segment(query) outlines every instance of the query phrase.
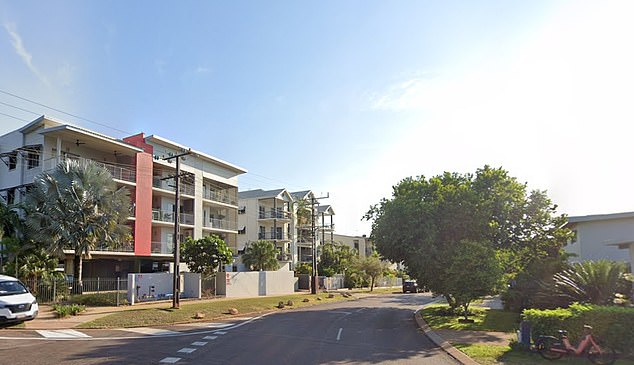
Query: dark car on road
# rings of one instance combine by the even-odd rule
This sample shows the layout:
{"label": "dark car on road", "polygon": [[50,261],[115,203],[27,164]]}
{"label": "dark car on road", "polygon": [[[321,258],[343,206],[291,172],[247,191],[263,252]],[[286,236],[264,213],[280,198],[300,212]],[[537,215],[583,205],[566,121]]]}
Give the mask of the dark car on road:
{"label": "dark car on road", "polygon": [[403,293],[411,292],[409,293],[417,293],[418,291],[418,285],[416,281],[417,280],[406,280],[404,281],[403,282],[403,287],[402,285]]}

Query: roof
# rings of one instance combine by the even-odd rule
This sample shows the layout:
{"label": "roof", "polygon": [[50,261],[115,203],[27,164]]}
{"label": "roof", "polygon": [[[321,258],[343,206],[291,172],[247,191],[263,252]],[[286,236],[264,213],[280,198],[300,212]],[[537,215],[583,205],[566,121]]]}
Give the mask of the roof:
{"label": "roof", "polygon": [[85,135],[98,140],[102,142],[110,143],[118,146],[124,148],[137,152],[142,152],[143,150],[139,148],[121,140],[102,134],[83,128],[72,125],[66,124],[62,124],[57,126],[43,129],[39,134],[47,134],[55,132],[67,132],[81,135]]}
{"label": "roof", "polygon": [[320,205],[317,207],[317,211],[319,214],[323,213],[333,215],[335,214],[334,210],[333,210],[331,205]]}
{"label": "roof", "polygon": [[273,198],[278,196],[287,190],[283,188],[282,189],[268,190],[264,190],[260,189],[238,192],[238,199],[248,199],[259,198],[257,199],[266,198]]}
{"label": "roof", "polygon": [[306,190],[304,191],[292,192],[290,193],[294,200],[302,200],[306,199],[308,195],[312,193],[311,190]]}
{"label": "roof", "polygon": [[577,223],[588,222],[601,221],[623,219],[634,218],[634,212],[621,212],[623,213],[602,214],[594,215],[578,216],[574,216],[568,217],[568,222],[565,226]]}
{"label": "roof", "polygon": [[186,151],[189,150],[198,157],[211,162],[222,166],[235,172],[240,173],[245,173],[248,171],[238,166],[217,158],[207,154],[203,152],[197,151],[185,146],[156,135],[151,135],[145,138],[146,141],[150,141],[164,145],[172,147]]}

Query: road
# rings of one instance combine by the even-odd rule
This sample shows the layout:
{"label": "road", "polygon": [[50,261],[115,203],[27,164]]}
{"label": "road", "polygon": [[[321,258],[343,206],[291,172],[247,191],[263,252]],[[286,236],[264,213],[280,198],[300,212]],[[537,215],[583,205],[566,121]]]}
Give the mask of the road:
{"label": "road", "polygon": [[[396,294],[386,296],[372,296],[354,301],[333,303],[297,310],[285,310],[260,317],[237,319],[227,324],[211,324],[207,327],[182,327],[165,329],[168,336],[159,334],[139,336],[139,333],[115,331],[81,330],[81,338],[58,340],[44,339],[37,334],[25,335],[26,339],[0,339],[0,364],[28,365],[61,364],[98,364],[103,365],[126,364],[253,364],[303,364],[402,364],[457,364],[454,360],[431,342],[418,329],[413,319],[413,311],[432,299],[426,294]],[[6,336],[7,330],[1,332],[0,336]]]}

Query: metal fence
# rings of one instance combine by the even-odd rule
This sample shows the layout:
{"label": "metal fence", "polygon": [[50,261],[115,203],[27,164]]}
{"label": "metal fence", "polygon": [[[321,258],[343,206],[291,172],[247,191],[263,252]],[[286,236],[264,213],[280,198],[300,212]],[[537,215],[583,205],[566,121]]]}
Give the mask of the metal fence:
{"label": "metal fence", "polygon": [[83,296],[82,300],[89,302],[99,302],[114,305],[118,305],[124,303],[127,297],[127,278],[90,278],[84,279],[80,282],[68,277],[62,277],[53,279],[38,279],[22,280],[37,299],[39,303],[56,303],[70,300],[75,296]]}
{"label": "metal fence", "polygon": [[217,296],[216,289],[216,274],[211,276],[201,278],[201,294],[202,298],[214,298]]}

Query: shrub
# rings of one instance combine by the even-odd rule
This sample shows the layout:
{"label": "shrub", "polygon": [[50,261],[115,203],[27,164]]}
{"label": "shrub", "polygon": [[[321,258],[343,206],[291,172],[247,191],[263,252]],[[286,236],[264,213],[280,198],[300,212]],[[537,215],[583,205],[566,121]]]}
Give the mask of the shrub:
{"label": "shrub", "polygon": [[[73,295],[68,298],[67,302],[71,304],[76,304],[95,307],[96,306],[116,306],[117,293],[113,292],[105,292],[103,293],[87,294],[83,294]],[[125,294],[119,293],[119,304],[128,304]]]}
{"label": "shrub", "polygon": [[548,310],[527,309],[523,311],[523,317],[532,323],[532,335],[534,339],[540,335],[555,335],[559,329],[567,330],[572,341],[578,342],[582,335],[584,323],[593,326],[593,333],[600,339],[604,341],[610,346],[625,353],[634,354],[634,336],[632,336],[632,328],[634,328],[634,309],[614,306],[604,306],[573,304],[569,308]]}
{"label": "shrub", "polygon": [[54,304],[53,309],[60,318],[62,318],[66,317],[70,315],[75,316],[81,312],[85,311],[86,309],[87,308],[83,305],[73,304],[68,305],[64,304]]}

